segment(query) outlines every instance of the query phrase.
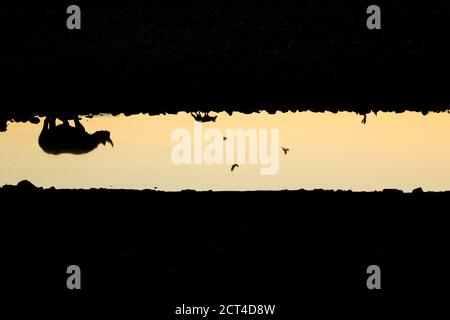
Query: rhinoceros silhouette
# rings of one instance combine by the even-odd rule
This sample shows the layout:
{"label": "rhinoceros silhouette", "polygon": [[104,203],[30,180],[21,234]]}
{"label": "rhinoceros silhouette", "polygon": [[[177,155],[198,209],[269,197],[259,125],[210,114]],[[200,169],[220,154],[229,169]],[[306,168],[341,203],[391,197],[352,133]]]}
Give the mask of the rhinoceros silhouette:
{"label": "rhinoceros silhouette", "polygon": [[74,120],[74,126],[70,125],[68,120],[64,120],[62,124],[56,126],[56,118],[52,117],[46,117],[43,127],[38,140],[41,149],[47,153],[56,155],[65,153],[76,154],[83,154],[88,153],[97,148],[99,144],[104,144],[108,143],[114,146],[109,131],[97,131],[91,134],[87,133],[85,129],[78,119]]}

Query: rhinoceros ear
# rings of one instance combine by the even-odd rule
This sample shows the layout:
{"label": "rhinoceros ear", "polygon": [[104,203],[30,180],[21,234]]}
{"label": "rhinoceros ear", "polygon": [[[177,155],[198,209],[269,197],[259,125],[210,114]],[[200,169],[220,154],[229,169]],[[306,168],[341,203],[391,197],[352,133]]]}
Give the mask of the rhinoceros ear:
{"label": "rhinoceros ear", "polygon": [[101,130],[103,131],[98,131],[96,132],[92,135],[95,142],[96,140],[97,144],[101,144],[100,143],[104,145],[107,143],[110,143],[112,147],[113,146],[114,146],[112,141],[110,137],[110,132],[105,130]]}

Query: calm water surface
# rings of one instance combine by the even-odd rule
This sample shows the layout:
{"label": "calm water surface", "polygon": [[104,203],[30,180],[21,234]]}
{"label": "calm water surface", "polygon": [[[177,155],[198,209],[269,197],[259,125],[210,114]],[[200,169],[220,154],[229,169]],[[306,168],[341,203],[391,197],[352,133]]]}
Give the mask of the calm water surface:
{"label": "calm water surface", "polygon": [[[84,151],[79,154],[52,154],[44,151],[37,141],[46,120],[42,117],[39,124],[23,123],[10,123],[6,132],[0,133],[0,185],[13,184],[26,179],[39,186],[62,188],[89,188],[93,187],[139,189],[153,189],[174,191],[186,189],[207,190],[256,190],[313,189],[318,188],[369,191],[393,188],[409,191],[419,186],[426,190],[435,191],[450,190],[450,115],[446,113],[434,113],[424,116],[419,113],[382,113],[368,115],[366,124],[361,123],[362,116],[352,113],[317,113],[309,112],[268,114],[264,112],[247,115],[235,112],[232,116],[225,113],[210,114],[218,118],[214,121],[202,123],[203,131],[214,128],[225,135],[226,129],[279,129],[279,169],[276,175],[260,175],[261,164],[242,164],[231,171],[231,164],[208,164],[175,165],[171,159],[172,150],[177,143],[170,139],[175,129],[184,129],[194,134],[194,119],[191,114],[181,113],[174,115],[97,116],[93,118],[81,118],[80,123],[89,134],[98,131],[109,131],[112,145],[107,142],[90,151]],[[285,155],[281,147],[289,149]],[[74,126],[73,121],[68,124]]]}

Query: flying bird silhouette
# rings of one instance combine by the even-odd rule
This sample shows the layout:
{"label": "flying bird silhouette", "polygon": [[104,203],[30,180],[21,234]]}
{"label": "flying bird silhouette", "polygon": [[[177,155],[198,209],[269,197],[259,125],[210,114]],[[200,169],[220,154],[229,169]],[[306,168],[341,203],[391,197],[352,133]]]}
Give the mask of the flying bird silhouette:
{"label": "flying bird silhouette", "polygon": [[240,166],[237,164],[233,164],[231,168],[231,171],[235,171],[233,170],[238,167]]}
{"label": "flying bird silhouette", "polygon": [[289,150],[289,148],[282,147],[282,149],[285,155],[286,155]]}

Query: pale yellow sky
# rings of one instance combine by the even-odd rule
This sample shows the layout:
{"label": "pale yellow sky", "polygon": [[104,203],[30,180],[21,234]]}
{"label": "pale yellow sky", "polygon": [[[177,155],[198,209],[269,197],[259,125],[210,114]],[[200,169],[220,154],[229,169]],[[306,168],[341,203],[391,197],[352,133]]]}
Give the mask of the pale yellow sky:
{"label": "pale yellow sky", "polygon": [[37,186],[64,188],[85,188],[96,187],[142,189],[179,190],[186,189],[209,190],[268,190],[291,189],[344,189],[372,191],[393,188],[409,191],[420,186],[425,190],[450,190],[450,114],[444,113],[423,115],[419,113],[381,113],[368,115],[366,126],[361,124],[362,116],[351,113],[279,113],[272,115],[263,112],[249,115],[235,113],[231,116],[225,113],[219,113],[216,123],[204,123],[204,129],[215,127],[223,132],[227,129],[280,129],[280,144],[290,149],[287,155],[280,153],[280,165],[278,174],[271,176],[260,176],[260,165],[242,165],[231,173],[229,165],[174,165],[171,160],[171,150],[176,143],[171,141],[171,135],[174,129],[185,128],[193,132],[194,119],[188,114],[152,116],[144,115],[126,116],[105,116],[81,120],[87,131],[109,130],[115,147],[101,145],[91,153],[83,155],[50,155],[41,150],[37,142],[42,125],[11,123],[6,133],[0,133],[0,185],[14,184],[26,178]]}

